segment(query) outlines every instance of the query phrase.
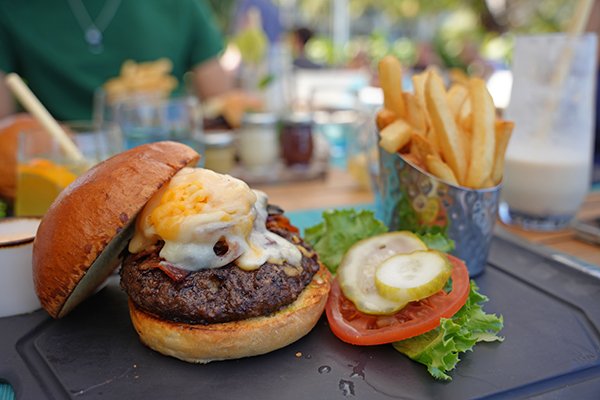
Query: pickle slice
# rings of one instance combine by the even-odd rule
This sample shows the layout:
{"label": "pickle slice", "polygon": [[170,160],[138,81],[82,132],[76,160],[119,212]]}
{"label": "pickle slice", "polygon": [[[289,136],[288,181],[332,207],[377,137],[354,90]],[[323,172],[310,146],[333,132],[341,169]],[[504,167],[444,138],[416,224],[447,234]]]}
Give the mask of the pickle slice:
{"label": "pickle slice", "polygon": [[391,257],[382,262],[376,269],[375,276],[375,285],[380,295],[391,301],[406,303],[423,299],[436,293],[444,287],[451,274],[452,269],[446,257],[436,251],[416,251],[409,254],[402,254]]}
{"label": "pickle slice", "polygon": [[409,253],[419,250],[427,250],[426,244],[411,232],[399,231],[378,235],[355,243],[347,252],[341,262],[337,272],[338,280],[343,293],[348,299],[352,301],[359,311],[369,314],[392,314],[405,306],[406,302],[394,301],[381,296],[375,285],[375,273],[377,266],[387,259],[395,255]]}

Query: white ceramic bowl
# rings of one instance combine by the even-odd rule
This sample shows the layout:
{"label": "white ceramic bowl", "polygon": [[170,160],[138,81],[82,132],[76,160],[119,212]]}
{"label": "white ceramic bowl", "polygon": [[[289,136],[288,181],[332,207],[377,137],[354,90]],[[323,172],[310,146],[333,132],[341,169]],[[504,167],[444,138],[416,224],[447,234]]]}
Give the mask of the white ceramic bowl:
{"label": "white ceramic bowl", "polygon": [[41,219],[35,218],[6,218],[0,220],[0,317],[6,317],[31,312],[41,308],[40,303],[35,293],[32,274],[32,254],[33,240]]}

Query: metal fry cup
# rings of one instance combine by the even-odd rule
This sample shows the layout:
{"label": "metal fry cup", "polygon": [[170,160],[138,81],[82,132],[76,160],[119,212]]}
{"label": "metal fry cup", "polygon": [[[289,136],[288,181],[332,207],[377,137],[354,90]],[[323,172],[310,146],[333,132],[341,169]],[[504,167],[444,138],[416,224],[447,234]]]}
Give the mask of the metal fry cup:
{"label": "metal fry cup", "polygon": [[409,163],[398,154],[391,154],[379,147],[379,171],[375,183],[376,215],[392,230],[408,230],[420,232],[442,232],[456,243],[452,254],[466,262],[470,277],[474,277],[484,272],[498,210],[500,186],[483,189],[473,189],[451,185]]}

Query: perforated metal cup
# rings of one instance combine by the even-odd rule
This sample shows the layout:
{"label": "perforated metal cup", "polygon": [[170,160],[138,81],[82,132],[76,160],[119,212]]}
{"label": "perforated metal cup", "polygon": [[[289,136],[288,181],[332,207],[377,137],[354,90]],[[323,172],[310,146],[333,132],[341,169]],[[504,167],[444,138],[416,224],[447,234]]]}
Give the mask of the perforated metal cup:
{"label": "perforated metal cup", "polygon": [[391,154],[379,147],[379,172],[374,183],[376,203],[376,215],[392,230],[430,230],[443,232],[455,242],[455,250],[451,253],[465,261],[471,278],[484,272],[497,214],[500,186],[477,190],[451,185],[424,171],[410,164],[397,154]]}

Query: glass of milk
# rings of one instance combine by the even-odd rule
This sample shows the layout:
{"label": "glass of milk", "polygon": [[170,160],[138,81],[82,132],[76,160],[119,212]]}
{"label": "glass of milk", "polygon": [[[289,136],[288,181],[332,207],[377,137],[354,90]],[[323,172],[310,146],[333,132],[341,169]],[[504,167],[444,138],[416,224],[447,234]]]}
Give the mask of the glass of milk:
{"label": "glass of milk", "polygon": [[594,107],[596,84],[596,37],[593,33],[575,37],[562,34],[520,37],[516,41],[513,59],[513,86],[511,100],[506,112],[506,118],[515,121],[515,130],[507,150],[499,216],[504,223],[517,225],[525,229],[547,231],[565,228],[574,217],[590,188],[593,151]]}

